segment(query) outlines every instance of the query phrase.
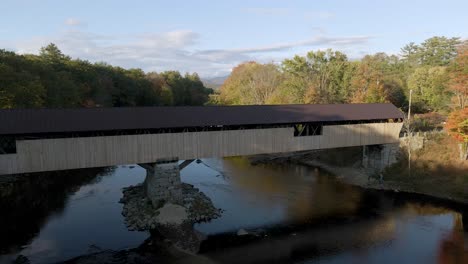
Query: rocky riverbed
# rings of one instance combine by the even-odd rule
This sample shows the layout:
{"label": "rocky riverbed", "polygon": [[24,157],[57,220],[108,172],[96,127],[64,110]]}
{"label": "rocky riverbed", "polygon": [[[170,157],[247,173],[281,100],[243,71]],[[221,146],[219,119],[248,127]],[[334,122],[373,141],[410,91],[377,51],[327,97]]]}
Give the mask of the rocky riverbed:
{"label": "rocky riverbed", "polygon": [[181,186],[183,199],[182,204],[162,203],[159,207],[155,207],[145,194],[143,185],[138,185],[129,187],[123,189],[123,198],[119,201],[124,204],[122,213],[124,217],[126,226],[130,230],[134,230],[143,231],[147,230],[151,232],[152,237],[163,237],[171,244],[180,250],[188,252],[197,252],[205,236],[193,229],[193,224],[217,218],[221,216],[222,210],[215,208],[211,200],[197,188],[190,184],[182,183]]}
{"label": "rocky riverbed", "polygon": [[175,223],[181,223],[186,221],[192,223],[196,223],[206,221],[217,218],[221,216],[222,210],[214,207],[212,201],[198,189],[191,185],[186,183],[182,183],[183,203],[182,205],[174,205],[168,204],[162,205],[158,208],[154,207],[149,199],[144,195],[144,189],[142,185],[131,186],[123,189],[123,196],[120,202],[124,205],[122,214],[125,218],[125,223],[129,230],[136,230],[141,231],[154,229],[159,224],[166,224],[165,219],[160,216],[162,211],[171,211],[169,210],[164,210],[164,207],[170,206],[174,209],[179,209],[183,208],[186,210],[186,214],[183,213],[179,214],[179,219],[174,218]]}

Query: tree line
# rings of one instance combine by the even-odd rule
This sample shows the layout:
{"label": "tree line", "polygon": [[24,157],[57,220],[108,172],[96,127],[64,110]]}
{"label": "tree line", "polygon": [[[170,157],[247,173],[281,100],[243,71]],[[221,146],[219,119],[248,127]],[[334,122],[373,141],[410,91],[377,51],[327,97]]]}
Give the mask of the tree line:
{"label": "tree line", "polygon": [[[409,91],[413,89],[413,111],[418,113],[435,111],[447,113],[454,107],[464,108],[466,104],[466,84],[461,80],[457,83],[453,76],[466,74],[466,65],[461,67],[457,57],[466,56],[467,43],[457,38],[433,37],[420,44],[410,43],[402,48],[400,56],[381,53],[365,56],[360,60],[351,60],[342,52],[329,49],[308,52],[305,56],[296,56],[283,60],[280,64],[268,63],[246,62],[235,67],[218,94],[212,97],[213,101],[220,104],[273,104],[308,103],[316,104],[331,103],[367,103],[390,102],[405,110],[408,103]],[[453,96],[458,96],[456,101],[452,101]]]}
{"label": "tree line", "polygon": [[197,73],[183,75],[177,71],[153,72],[146,73],[140,69],[124,69],[101,62],[95,63],[79,59],[72,59],[68,56],[63,54],[55,44],[51,44],[40,49],[39,55],[26,54],[22,55],[0,49],[0,108],[38,108],[99,107],[144,106],[173,105],[204,105],[213,91],[204,86]]}

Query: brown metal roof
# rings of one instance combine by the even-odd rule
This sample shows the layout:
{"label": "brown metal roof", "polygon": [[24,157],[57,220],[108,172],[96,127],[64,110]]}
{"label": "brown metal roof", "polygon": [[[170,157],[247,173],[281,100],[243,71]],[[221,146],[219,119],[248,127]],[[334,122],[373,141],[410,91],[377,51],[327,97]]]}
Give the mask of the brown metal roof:
{"label": "brown metal roof", "polygon": [[402,114],[393,104],[342,104],[312,105],[280,105],[226,106],[212,106],[158,107],[87,108],[73,109],[14,109],[0,110],[0,135],[75,132],[146,129],[191,127],[198,127],[222,125],[286,124],[308,122],[343,121],[355,121],[385,119],[402,118]]}

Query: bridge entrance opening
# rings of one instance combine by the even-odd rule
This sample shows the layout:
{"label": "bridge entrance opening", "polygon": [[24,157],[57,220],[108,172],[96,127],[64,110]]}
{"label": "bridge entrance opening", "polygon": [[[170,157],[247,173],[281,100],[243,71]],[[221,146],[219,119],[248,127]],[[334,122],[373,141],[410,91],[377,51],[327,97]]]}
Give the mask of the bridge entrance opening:
{"label": "bridge entrance opening", "polygon": [[0,155],[3,154],[12,154],[16,153],[16,141],[14,137],[0,137]]}

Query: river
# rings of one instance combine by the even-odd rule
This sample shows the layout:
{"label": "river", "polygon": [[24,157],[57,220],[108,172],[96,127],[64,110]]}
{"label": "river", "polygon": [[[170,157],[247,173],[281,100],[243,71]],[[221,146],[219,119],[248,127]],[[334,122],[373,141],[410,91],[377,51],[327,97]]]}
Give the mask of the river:
{"label": "river", "polygon": [[[344,184],[321,170],[292,164],[252,166],[245,158],[205,159],[200,163],[193,163],[181,171],[182,181],[194,185],[211,198],[216,207],[223,209],[222,217],[208,222],[194,225],[197,230],[207,235],[207,240],[203,242],[200,256],[213,263],[440,263],[463,263],[468,260],[468,233],[463,230],[462,214],[444,204],[402,194],[368,190]],[[20,254],[27,257],[32,263],[52,263],[103,250],[120,250],[138,247],[148,238],[149,233],[127,231],[121,215],[122,205],[118,202],[122,195],[121,188],[140,183],[144,180],[145,171],[138,166],[119,166],[96,175],[94,171],[84,170],[86,175],[94,174],[80,179],[58,173],[51,181],[46,183],[38,177],[1,185],[0,218],[0,263],[10,263]],[[250,235],[238,236],[239,230]]]}

